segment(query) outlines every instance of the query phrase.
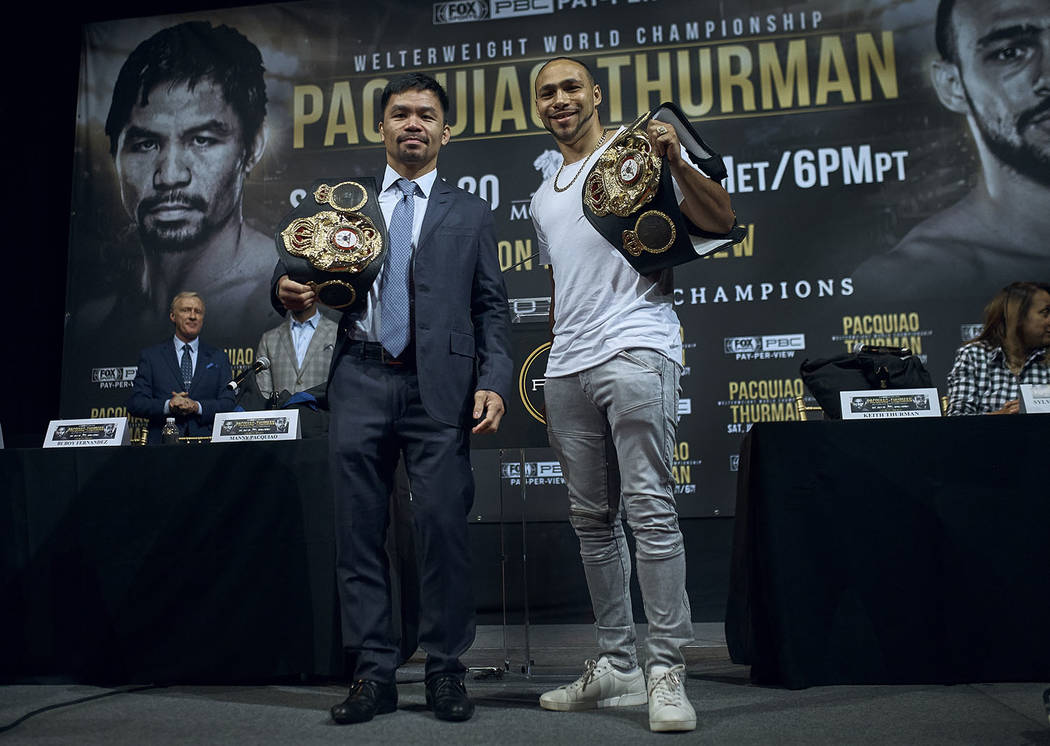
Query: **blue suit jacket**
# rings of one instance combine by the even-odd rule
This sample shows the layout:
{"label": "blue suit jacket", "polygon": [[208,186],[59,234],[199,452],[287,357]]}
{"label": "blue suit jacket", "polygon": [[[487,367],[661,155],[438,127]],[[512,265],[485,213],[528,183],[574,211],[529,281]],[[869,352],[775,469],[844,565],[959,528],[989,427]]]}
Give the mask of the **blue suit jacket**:
{"label": "blue suit jacket", "polygon": [[[412,301],[417,374],[422,402],[428,414],[435,420],[454,426],[472,425],[473,393],[482,388],[498,393],[508,406],[513,378],[513,363],[510,353],[510,319],[505,286],[499,263],[489,203],[438,178],[434,183],[412,260]],[[342,314],[332,367],[348,340],[346,331],[355,319],[352,314]],[[272,300],[279,312],[285,312],[276,297],[276,280],[287,271],[279,264],[274,273]]]}
{"label": "blue suit jacket", "polygon": [[126,404],[130,414],[149,418],[148,443],[160,442],[160,432],[167,416],[174,416],[182,434],[193,436],[210,435],[215,413],[233,411],[235,404],[234,393],[224,388],[232,377],[230,364],[224,351],[200,341],[198,349],[197,361],[188,396],[201,404],[202,414],[189,416],[164,414],[164,405],[171,397],[173,391],[183,391],[180,363],[171,337],[164,342],[145,349],[141,354],[131,396]]}

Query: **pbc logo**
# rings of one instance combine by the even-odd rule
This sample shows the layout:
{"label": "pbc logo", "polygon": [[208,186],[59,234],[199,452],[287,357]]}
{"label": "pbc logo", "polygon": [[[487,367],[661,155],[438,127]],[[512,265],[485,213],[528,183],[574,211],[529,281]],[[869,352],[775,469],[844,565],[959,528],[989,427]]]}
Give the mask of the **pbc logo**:
{"label": "pbc logo", "polygon": [[554,0],[449,0],[451,1],[434,3],[433,8],[433,25],[454,23],[469,22],[543,14],[550,14],[554,12]]}
{"label": "pbc logo", "polygon": [[729,458],[729,464],[731,472],[737,472],[739,468],[739,454],[732,454]]}
{"label": "pbc logo", "polygon": [[491,14],[493,19],[523,16],[545,14],[550,14],[554,12],[554,0],[490,0],[491,6]]}
{"label": "pbc logo", "polygon": [[795,334],[748,336],[724,338],[724,352],[728,355],[732,355],[765,352],[781,352],[805,350],[805,334]]}
{"label": "pbc logo", "polygon": [[93,368],[91,375],[91,381],[94,383],[110,383],[134,380],[137,372],[137,366],[123,366],[119,367]]}

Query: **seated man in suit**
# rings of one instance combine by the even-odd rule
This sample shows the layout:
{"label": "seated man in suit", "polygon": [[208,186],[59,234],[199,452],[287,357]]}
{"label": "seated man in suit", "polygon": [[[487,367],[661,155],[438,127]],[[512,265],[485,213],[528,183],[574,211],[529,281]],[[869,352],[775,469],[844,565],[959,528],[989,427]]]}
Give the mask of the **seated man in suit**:
{"label": "seated man in suit", "polygon": [[171,302],[170,318],[176,328],[174,338],[142,350],[131,396],[126,404],[129,414],[149,418],[148,443],[160,443],[160,432],[167,417],[174,417],[181,434],[192,436],[210,435],[215,413],[231,411],[234,407],[234,393],[225,387],[232,377],[230,363],[224,351],[210,346],[199,339],[205,313],[204,301],[196,292],[180,292]]}
{"label": "seated man in suit", "polygon": [[270,360],[270,368],[257,374],[256,383],[262,396],[267,399],[274,393],[285,391],[294,394],[326,383],[331,362],[338,324],[319,313],[316,305],[312,305],[306,309],[292,312],[287,321],[265,332],[262,336],[256,352],[255,359],[265,356]]}

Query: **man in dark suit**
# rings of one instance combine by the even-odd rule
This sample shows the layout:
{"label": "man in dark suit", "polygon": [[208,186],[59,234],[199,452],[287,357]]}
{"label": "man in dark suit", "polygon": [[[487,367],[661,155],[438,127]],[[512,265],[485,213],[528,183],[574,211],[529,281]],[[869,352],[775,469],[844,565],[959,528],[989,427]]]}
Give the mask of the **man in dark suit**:
{"label": "man in dark suit", "polygon": [[[286,392],[293,394],[305,391],[314,395],[327,381],[337,336],[338,325],[320,312],[315,304],[311,304],[309,308],[291,313],[285,322],[263,334],[256,351],[255,359],[265,356],[270,360],[270,368],[256,374],[254,385],[263,399]],[[389,531],[387,549],[393,582],[392,615],[395,620],[394,635],[400,649],[400,661],[407,660],[418,647],[419,580],[416,565],[411,509],[411,494],[403,459],[396,470],[395,487],[390,499],[393,530]],[[326,437],[329,429],[328,405],[326,401],[317,411],[304,407],[299,410],[303,437]]]}
{"label": "man in dark suit", "polygon": [[196,292],[181,292],[171,301],[170,318],[175,326],[174,339],[170,339],[142,351],[133,385],[133,392],[127,403],[128,414],[149,418],[148,443],[160,442],[160,432],[167,417],[173,417],[182,435],[196,436],[210,435],[215,413],[231,411],[234,407],[234,393],[225,387],[231,379],[231,367],[225,352],[209,345],[199,339],[205,313],[204,301]]}
{"label": "man in dark suit", "polygon": [[[472,503],[474,486],[469,457],[469,435],[497,431],[512,381],[507,302],[488,203],[437,178],[438,150],[450,140],[447,94],[433,78],[413,73],[389,82],[381,97],[383,120],[378,124],[388,157],[378,200],[391,234],[386,259],[362,312],[343,314],[327,390],[332,413],[329,439],[337,523],[337,577],[341,600],[344,644],[353,662],[349,697],[330,711],[337,724],[362,722],[397,709],[395,678],[399,650],[390,635],[390,582],[384,542],[389,522],[388,500],[399,455],[405,456],[417,529],[421,581],[420,643],[426,651],[426,701],[440,720],[468,720],[474,711],[463,684],[465,668],[459,659],[474,640],[474,612],[466,517]],[[317,301],[310,287],[292,281],[277,268],[276,301],[293,312]]]}

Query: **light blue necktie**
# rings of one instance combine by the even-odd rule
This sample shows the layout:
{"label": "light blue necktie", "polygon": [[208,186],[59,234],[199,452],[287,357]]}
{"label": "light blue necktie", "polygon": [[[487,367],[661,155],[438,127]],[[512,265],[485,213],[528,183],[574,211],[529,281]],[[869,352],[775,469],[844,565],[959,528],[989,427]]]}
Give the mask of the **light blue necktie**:
{"label": "light blue necktie", "polygon": [[409,344],[410,334],[409,272],[411,261],[411,246],[413,222],[415,183],[406,179],[399,179],[396,184],[403,194],[403,198],[395,205],[389,227],[389,248],[384,269],[383,283],[380,300],[381,306],[381,322],[380,341],[384,349],[394,357],[399,357]]}
{"label": "light blue necktie", "polygon": [[312,317],[310,320],[304,322],[292,321],[293,341],[293,347],[296,355],[298,367],[302,367],[309,342],[306,338],[308,332],[315,331],[314,321]]}
{"label": "light blue necktie", "polygon": [[183,380],[184,390],[188,392],[192,381],[193,371],[191,352],[191,346],[185,343],[182,348],[183,352],[181,359],[181,373]]}

